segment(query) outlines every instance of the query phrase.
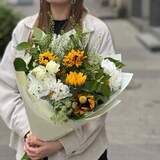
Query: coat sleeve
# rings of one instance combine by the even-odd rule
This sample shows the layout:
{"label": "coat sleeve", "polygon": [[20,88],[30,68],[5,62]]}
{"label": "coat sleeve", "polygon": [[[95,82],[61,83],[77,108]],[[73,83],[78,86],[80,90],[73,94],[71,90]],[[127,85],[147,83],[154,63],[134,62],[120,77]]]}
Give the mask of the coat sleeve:
{"label": "coat sleeve", "polygon": [[[72,156],[75,155],[80,154],[86,150],[94,141],[98,135],[105,126],[105,124],[106,114],[105,116],[90,122],[86,125],[80,128],[64,137],[59,140],[62,144],[64,147],[65,151],[68,156]],[[114,46],[113,44],[111,35],[107,26],[105,25],[103,28],[91,34],[89,45],[89,50],[97,53],[104,56],[115,54]],[[99,39],[98,41],[96,40]]]}
{"label": "coat sleeve", "polygon": [[16,56],[16,51],[15,47],[17,43],[17,38],[16,33],[20,33],[19,30],[19,26],[20,28],[19,24],[15,29],[12,35],[12,39],[9,43],[6,49],[3,57],[0,64],[0,92],[1,90],[0,99],[0,115],[10,130],[12,130],[17,133],[20,137],[24,137],[24,136],[30,129],[27,118],[23,101],[18,90],[16,83],[15,71],[13,63]]}

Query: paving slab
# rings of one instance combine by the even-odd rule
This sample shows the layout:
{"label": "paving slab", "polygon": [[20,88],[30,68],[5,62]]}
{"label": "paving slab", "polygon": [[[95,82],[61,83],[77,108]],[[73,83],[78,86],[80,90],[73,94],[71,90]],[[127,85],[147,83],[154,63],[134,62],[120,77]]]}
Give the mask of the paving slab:
{"label": "paving slab", "polygon": [[155,36],[152,34],[148,32],[149,33],[146,32],[144,33],[142,33],[137,36],[139,37],[137,37],[142,44],[152,51],[160,51],[160,39],[159,39]]}

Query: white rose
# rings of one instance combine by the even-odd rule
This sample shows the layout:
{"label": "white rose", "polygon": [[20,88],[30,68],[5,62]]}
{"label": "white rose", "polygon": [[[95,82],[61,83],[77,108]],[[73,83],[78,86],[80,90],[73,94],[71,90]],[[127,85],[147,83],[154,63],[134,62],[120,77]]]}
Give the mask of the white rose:
{"label": "white rose", "polygon": [[57,63],[53,61],[49,61],[51,62],[48,62],[46,66],[46,70],[51,74],[56,74],[59,70],[60,65]]}
{"label": "white rose", "polygon": [[43,80],[45,78],[46,72],[46,68],[43,66],[39,66],[37,67],[32,70],[32,74],[36,77],[37,80]]}
{"label": "white rose", "polygon": [[112,74],[110,80],[109,78],[109,83],[112,90],[115,91],[119,89],[121,85],[122,80],[122,76],[121,72],[117,70],[118,71],[116,71]]}
{"label": "white rose", "polygon": [[117,69],[114,63],[110,61],[107,59],[106,59],[101,62],[101,66],[104,70],[104,73],[111,75],[115,72],[117,71]]}

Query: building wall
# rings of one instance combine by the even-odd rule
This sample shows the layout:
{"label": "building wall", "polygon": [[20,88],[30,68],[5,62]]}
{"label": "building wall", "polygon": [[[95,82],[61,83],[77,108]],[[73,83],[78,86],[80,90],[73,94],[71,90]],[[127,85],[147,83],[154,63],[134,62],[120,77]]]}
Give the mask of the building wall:
{"label": "building wall", "polygon": [[150,24],[153,26],[160,26],[160,0],[151,0],[150,3],[151,1],[150,8],[151,6],[150,11]]}
{"label": "building wall", "polygon": [[127,8],[129,17],[134,17],[139,19],[138,21],[140,20],[146,22],[144,23],[152,26],[160,27],[160,0],[127,0]]}
{"label": "building wall", "polygon": [[150,17],[150,0],[143,0],[142,5],[143,9],[142,7],[142,15],[145,20],[148,20]]}

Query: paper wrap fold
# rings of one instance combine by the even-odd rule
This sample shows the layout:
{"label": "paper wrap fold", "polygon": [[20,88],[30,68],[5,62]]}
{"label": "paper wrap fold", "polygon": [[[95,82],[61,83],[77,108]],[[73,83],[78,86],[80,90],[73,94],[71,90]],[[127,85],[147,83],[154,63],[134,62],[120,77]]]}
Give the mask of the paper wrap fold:
{"label": "paper wrap fold", "polygon": [[21,95],[24,102],[30,126],[32,133],[34,134],[41,139],[46,140],[55,140],[60,138],[71,132],[82,125],[83,125],[92,120],[100,117],[105,114],[120,103],[120,100],[117,100],[117,96],[122,93],[123,90],[127,87],[131,80],[133,75],[132,73],[122,73],[122,85],[120,90],[113,94],[107,102],[102,105],[98,106],[98,108],[95,112],[91,112],[85,119],[77,120],[73,120],[75,121],[69,120],[69,121],[62,124],[63,123],[54,123],[51,119],[53,112],[49,103],[46,101],[38,99],[31,95],[27,92],[27,77],[25,73],[23,72],[16,72],[17,84]]}

